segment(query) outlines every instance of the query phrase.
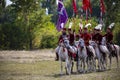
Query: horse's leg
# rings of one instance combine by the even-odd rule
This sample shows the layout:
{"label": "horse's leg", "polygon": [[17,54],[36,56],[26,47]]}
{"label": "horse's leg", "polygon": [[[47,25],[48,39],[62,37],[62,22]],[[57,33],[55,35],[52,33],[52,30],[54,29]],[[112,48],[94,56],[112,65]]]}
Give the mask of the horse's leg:
{"label": "horse's leg", "polygon": [[98,70],[100,70],[101,65],[100,58],[98,58]]}
{"label": "horse's leg", "polygon": [[94,71],[95,71],[95,67],[94,63],[95,63],[94,57],[93,56],[91,62],[92,66],[91,64],[91,70]]}
{"label": "horse's leg", "polygon": [[103,70],[104,68],[104,60],[103,55],[100,60],[101,65],[100,63],[101,66],[100,67],[101,69],[99,70]]}
{"label": "horse's leg", "polygon": [[118,61],[119,54],[117,54],[116,59],[117,64],[117,68],[119,68],[119,59]]}
{"label": "horse's leg", "polygon": [[84,60],[80,59],[78,61],[78,72],[82,72],[83,71],[83,67],[82,69],[83,65],[82,67],[83,61]]}
{"label": "horse's leg", "polygon": [[87,72],[91,71],[90,70],[90,61],[88,57],[87,59]]}
{"label": "horse's leg", "polygon": [[96,58],[94,61],[94,65],[95,71],[96,73]]}
{"label": "horse's leg", "polygon": [[[64,73],[62,72],[63,70],[62,60],[60,60],[61,67],[61,71],[60,74],[62,75]],[[60,58],[59,57],[59,59],[60,59]]]}
{"label": "horse's leg", "polygon": [[104,55],[103,62],[103,70],[106,70],[107,68],[107,57],[108,59],[107,54],[105,57]]}
{"label": "horse's leg", "polygon": [[77,58],[76,67],[78,73],[80,69],[79,70],[80,64],[80,60],[78,59]]}
{"label": "horse's leg", "polygon": [[60,50],[58,52],[59,60],[61,69],[60,67],[60,73],[62,76],[63,72],[62,74],[63,68],[61,56],[61,50],[63,48],[60,48]]}
{"label": "horse's leg", "polygon": [[73,73],[74,62],[73,61],[75,60],[71,60],[70,64],[71,68],[71,73]]}
{"label": "horse's leg", "polygon": [[76,69],[78,73],[80,69],[79,70],[80,64],[80,60],[78,55],[78,51],[77,53],[77,57],[75,58],[77,58],[76,65]]}
{"label": "horse's leg", "polygon": [[95,66],[95,58],[93,56],[92,61],[92,71],[96,71]]}
{"label": "horse's leg", "polygon": [[108,57],[107,55],[105,58],[105,69],[107,69],[107,65]]}
{"label": "horse's leg", "polygon": [[68,61],[66,59],[65,63],[66,62],[65,68],[67,76],[68,74]]}
{"label": "horse's leg", "polygon": [[81,59],[80,66],[80,72],[83,72],[83,59]]}
{"label": "horse's leg", "polygon": [[71,74],[73,70],[72,71],[73,67],[73,61],[70,59],[67,65],[68,66],[68,70],[69,76]]}
{"label": "horse's leg", "polygon": [[103,62],[103,70],[107,69],[106,68],[105,63],[106,65],[106,57],[104,57]]}
{"label": "horse's leg", "polygon": [[111,69],[112,59],[112,55],[110,53],[109,60],[110,62],[109,69]]}
{"label": "horse's leg", "polygon": [[71,59],[66,59],[66,64],[67,74],[70,75],[71,73],[72,61]]}
{"label": "horse's leg", "polygon": [[59,59],[61,67],[60,73],[62,76],[63,72],[62,73],[63,69],[62,61],[59,55]]}
{"label": "horse's leg", "polygon": [[83,73],[85,73],[85,68],[86,58],[84,58],[83,61]]}

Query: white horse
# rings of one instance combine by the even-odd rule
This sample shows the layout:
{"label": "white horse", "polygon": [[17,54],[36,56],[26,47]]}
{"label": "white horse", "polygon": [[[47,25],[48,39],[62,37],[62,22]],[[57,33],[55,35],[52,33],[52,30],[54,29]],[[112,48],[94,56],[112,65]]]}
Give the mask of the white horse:
{"label": "white horse", "polygon": [[74,44],[72,47],[69,43],[69,41],[66,37],[64,40],[64,43],[68,51],[68,53],[72,60],[72,63],[71,72],[73,72],[74,61],[74,57],[77,53],[77,48]]}
{"label": "white horse", "polygon": [[66,74],[69,74],[70,76],[71,72],[71,68],[72,64],[71,63],[71,59],[68,54],[68,51],[65,45],[64,40],[59,43],[59,47],[57,47],[55,51],[58,53],[60,63],[61,67],[61,71],[60,74],[63,74],[63,66],[62,62],[65,61],[65,64]]}
{"label": "white horse", "polygon": [[83,39],[81,38],[80,37],[79,42],[78,55],[78,62],[77,67],[78,65],[77,71],[79,72],[81,72],[85,73],[86,69],[85,71],[85,67],[87,59],[87,52],[85,44]]}
{"label": "white horse", "polygon": [[[95,49],[96,59],[98,63],[98,70],[102,70],[102,62],[101,64],[102,58],[102,53],[101,55],[100,51],[98,47],[98,45],[99,44],[95,43],[95,41],[91,41],[93,40],[89,41],[89,43],[92,47],[93,45],[94,51]],[[96,64],[95,63],[95,65],[96,65]]]}
{"label": "white horse", "polygon": [[99,45],[100,52],[102,53],[102,60],[103,58],[102,62],[104,69],[104,71],[107,67],[107,63],[108,57],[110,54],[110,53],[107,47],[104,43],[105,41],[105,37],[103,37],[101,43],[101,45]]}
{"label": "white horse", "polygon": [[109,53],[109,58],[110,62],[109,69],[111,69],[112,59],[112,57],[116,57],[117,67],[118,69],[119,67],[119,60],[118,60],[120,52],[120,47],[117,45],[113,44],[109,44],[107,45],[106,42],[106,37],[103,37],[103,39],[102,44],[106,46],[107,46],[108,50],[109,50],[110,54]]}
{"label": "white horse", "polygon": [[96,56],[95,51],[93,47],[93,46],[90,45],[86,47],[88,47],[88,54],[87,52],[88,56],[87,59],[88,71],[96,71],[96,64],[95,60]]}
{"label": "white horse", "polygon": [[[76,41],[76,44],[78,48],[78,62],[77,62],[77,70],[78,72],[80,71],[81,72],[83,71],[85,73],[85,65],[87,63],[87,71],[96,71],[96,67],[95,67],[96,65],[95,65],[95,57],[96,57],[95,51],[94,48],[90,44],[88,47],[89,50],[88,50],[88,54],[87,54],[87,49],[84,42],[84,40],[82,38],[79,39],[79,41]],[[82,62],[80,63],[80,61]],[[82,68],[80,69],[80,67]],[[83,65],[83,66],[82,66]],[[82,67],[83,67],[83,68]],[[83,69],[83,70],[82,70]]]}

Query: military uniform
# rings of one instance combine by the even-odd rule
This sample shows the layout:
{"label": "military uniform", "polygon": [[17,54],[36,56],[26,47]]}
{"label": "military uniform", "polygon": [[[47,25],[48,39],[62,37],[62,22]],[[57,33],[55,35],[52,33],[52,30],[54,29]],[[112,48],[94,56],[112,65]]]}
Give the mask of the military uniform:
{"label": "military uniform", "polygon": [[113,35],[112,32],[108,32],[110,33],[107,33],[104,35],[106,38],[107,43],[110,43],[111,44],[113,39]]}
{"label": "military uniform", "polygon": [[[113,39],[113,35],[111,31],[110,30],[112,29],[108,28],[109,32],[108,32],[103,36],[106,37],[106,41],[108,49],[113,51],[111,53],[113,57],[117,55],[115,49],[116,49],[112,41]],[[111,46],[111,44],[112,44],[112,45]]]}
{"label": "military uniform", "polygon": [[[59,38],[58,43],[59,44],[62,40],[63,42],[63,38],[66,37],[67,37],[66,30],[66,28],[63,28],[63,31]],[[59,57],[57,51],[56,53],[56,59],[54,60],[58,61]],[[57,50],[59,50],[59,46],[58,45]]]}
{"label": "military uniform", "polygon": [[96,41],[100,46],[102,39],[103,36],[99,33],[95,34],[92,36],[93,41]]}
{"label": "military uniform", "polygon": [[91,39],[91,35],[88,33],[84,33],[80,36],[84,39],[85,43],[86,44],[84,45],[89,46],[89,40]]}
{"label": "military uniform", "polygon": [[[63,32],[60,36],[58,42],[58,43],[62,40],[63,40],[64,37],[68,37],[67,33],[65,32]],[[66,31],[66,28],[63,28],[64,31]]]}
{"label": "military uniform", "polygon": [[87,54],[89,57],[93,55],[89,48],[89,41],[91,38],[91,37],[90,33],[86,32],[87,30],[87,28],[84,28],[85,32],[83,33],[82,33],[81,37],[84,39],[87,52]]}
{"label": "military uniform", "polygon": [[[74,33],[69,33],[68,36],[69,42],[70,40],[70,45],[73,45],[74,43],[75,38]],[[68,31],[71,31],[71,29],[68,29]]]}
{"label": "military uniform", "polygon": [[71,34],[68,35],[70,43],[72,46],[74,43],[74,34],[69,33]]}

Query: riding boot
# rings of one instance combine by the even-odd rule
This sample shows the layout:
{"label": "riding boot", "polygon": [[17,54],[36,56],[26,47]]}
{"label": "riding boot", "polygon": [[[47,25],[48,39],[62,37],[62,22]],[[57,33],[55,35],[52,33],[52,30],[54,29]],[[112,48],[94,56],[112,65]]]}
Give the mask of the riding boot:
{"label": "riding boot", "polygon": [[58,53],[56,53],[56,56],[55,61],[58,61],[59,59]]}

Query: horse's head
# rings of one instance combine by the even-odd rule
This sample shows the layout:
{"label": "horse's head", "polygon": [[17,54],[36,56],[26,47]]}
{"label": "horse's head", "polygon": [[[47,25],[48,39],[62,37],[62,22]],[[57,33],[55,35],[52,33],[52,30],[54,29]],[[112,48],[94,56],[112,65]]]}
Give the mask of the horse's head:
{"label": "horse's head", "polygon": [[59,46],[64,46],[64,45],[62,38],[59,42]]}
{"label": "horse's head", "polygon": [[96,47],[97,47],[97,43],[95,43],[95,41],[90,40],[89,43],[91,46]]}
{"label": "horse's head", "polygon": [[79,46],[82,48],[84,48],[85,44],[83,39],[81,37],[79,40]]}
{"label": "horse's head", "polygon": [[69,46],[69,41],[67,37],[65,37],[64,39],[63,37],[63,42],[65,47],[68,48],[69,48],[70,44]]}

